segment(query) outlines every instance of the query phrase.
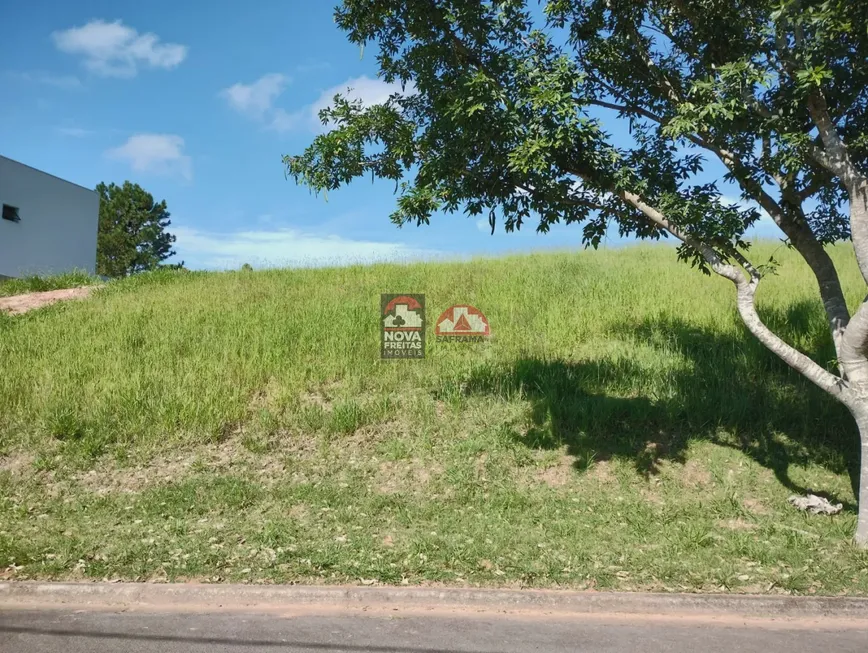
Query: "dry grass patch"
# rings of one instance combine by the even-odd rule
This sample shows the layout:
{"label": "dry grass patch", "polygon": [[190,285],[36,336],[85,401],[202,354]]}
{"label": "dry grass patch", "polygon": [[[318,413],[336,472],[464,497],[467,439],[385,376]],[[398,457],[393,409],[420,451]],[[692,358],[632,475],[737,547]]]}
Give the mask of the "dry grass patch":
{"label": "dry grass patch", "polygon": [[745,509],[752,513],[761,516],[769,515],[769,509],[765,506],[761,500],[750,498],[746,498],[742,500],[742,504]]}
{"label": "dry grass patch", "polygon": [[577,458],[567,453],[562,453],[555,462],[541,470],[537,470],[533,475],[536,482],[541,483],[553,488],[563,487],[575,481],[576,477],[579,473],[575,466]]}
{"label": "dry grass patch", "polygon": [[587,473],[588,478],[593,480],[603,485],[610,485],[618,483],[617,477],[613,474],[610,461],[603,460],[595,462]]}
{"label": "dry grass patch", "polygon": [[695,460],[687,460],[680,471],[679,476],[684,486],[689,489],[693,489],[706,487],[712,483],[712,476],[702,462]]}
{"label": "dry grass patch", "polygon": [[7,472],[14,476],[18,476],[25,475],[32,472],[34,468],[34,464],[37,458],[34,454],[24,451],[17,451],[13,452],[7,452],[0,456],[0,472]]}
{"label": "dry grass patch", "polygon": [[86,299],[98,286],[74,288],[39,292],[0,298],[0,311],[4,311],[11,315],[18,315],[63,301],[78,300]]}
{"label": "dry grass patch", "polygon": [[372,487],[375,487],[377,492],[386,495],[401,493],[413,494],[426,492],[429,485],[443,474],[442,466],[429,460],[411,458],[398,461],[383,461],[379,463],[377,473],[372,482]]}

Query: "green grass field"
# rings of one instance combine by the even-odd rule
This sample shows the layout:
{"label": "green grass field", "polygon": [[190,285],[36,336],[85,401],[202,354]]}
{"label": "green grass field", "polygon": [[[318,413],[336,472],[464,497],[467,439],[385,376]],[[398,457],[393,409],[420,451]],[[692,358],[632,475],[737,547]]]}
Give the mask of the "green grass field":
{"label": "green grass field", "polygon": [[60,275],[46,277],[34,276],[12,279],[0,279],[0,297],[5,297],[34,292],[40,292],[82,286],[96,285],[104,282],[99,277],[79,271]]}
{"label": "green grass field", "polygon": [[[868,554],[849,543],[856,519],[850,476],[856,465],[857,437],[848,413],[779,362],[748,335],[735,314],[732,285],[679,264],[668,246],[523,256],[462,262],[218,273],[156,273],[110,283],[91,298],[0,320],[0,573],[7,578],[35,578],[533,586],[636,590],[868,594]],[[488,315],[494,338],[484,344],[429,343],[425,361],[379,361],[379,293],[425,292],[430,325],[450,304],[471,303]],[[759,290],[760,313],[777,332],[824,364],[834,357],[812,276],[794,254],[770,244],[759,247],[758,261],[774,252],[782,266]],[[787,505],[787,496],[812,487],[846,504],[838,517],[807,516]],[[832,250],[853,305],[865,295],[862,281],[846,247]]]}

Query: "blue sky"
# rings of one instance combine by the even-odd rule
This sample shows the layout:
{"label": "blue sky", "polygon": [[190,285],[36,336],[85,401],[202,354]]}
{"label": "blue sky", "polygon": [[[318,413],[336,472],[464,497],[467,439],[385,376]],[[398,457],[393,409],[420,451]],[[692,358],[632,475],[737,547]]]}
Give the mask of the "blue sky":
{"label": "blue sky", "polygon": [[376,78],[376,62],[371,49],[363,56],[332,23],[332,2],[260,0],[241,4],[219,0],[206,4],[156,0],[144,3],[46,1],[2,4],[0,23],[8,27],[0,44],[0,72],[6,101],[0,104],[0,153],[87,187],[106,182],[135,181],[169,205],[178,254],[192,268],[234,268],[246,262],[256,265],[289,265],[469,255],[580,246],[580,227],[558,227],[547,235],[536,235],[531,227],[521,234],[490,234],[487,226],[461,214],[437,216],[430,226],[397,228],[387,219],[394,206],[393,184],[360,181],[323,199],[285,179],[281,155],[300,153],[320,129],[315,114],[335,93],[350,86],[369,103],[385,98],[392,89]]}

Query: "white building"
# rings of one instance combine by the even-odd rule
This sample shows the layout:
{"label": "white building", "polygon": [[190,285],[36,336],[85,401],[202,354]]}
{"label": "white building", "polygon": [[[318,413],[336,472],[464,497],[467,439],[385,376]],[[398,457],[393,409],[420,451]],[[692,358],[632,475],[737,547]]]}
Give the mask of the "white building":
{"label": "white building", "polygon": [[52,274],[81,270],[93,274],[95,270],[99,211],[99,197],[96,192],[4,157],[0,155],[0,203],[3,207],[0,222],[0,277],[15,277]]}

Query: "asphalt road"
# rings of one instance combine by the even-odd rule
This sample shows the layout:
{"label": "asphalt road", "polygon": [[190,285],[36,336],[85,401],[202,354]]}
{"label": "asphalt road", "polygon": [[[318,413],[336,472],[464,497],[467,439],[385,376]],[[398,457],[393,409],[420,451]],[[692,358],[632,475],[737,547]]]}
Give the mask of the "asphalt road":
{"label": "asphalt road", "polygon": [[580,616],[574,617],[522,617],[467,613],[387,615],[356,612],[286,616],[239,614],[165,614],[133,612],[79,612],[67,610],[5,610],[0,613],[0,650],[4,653],[182,653],[251,653],[259,651],[353,653],[481,653],[540,652],[719,653],[746,652],[769,653],[865,653],[868,649],[868,629],[856,629],[818,622],[805,626],[776,622],[746,622],[736,619],[716,621],[669,618]]}

